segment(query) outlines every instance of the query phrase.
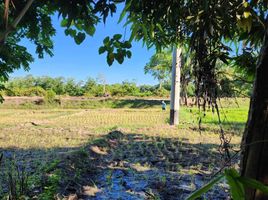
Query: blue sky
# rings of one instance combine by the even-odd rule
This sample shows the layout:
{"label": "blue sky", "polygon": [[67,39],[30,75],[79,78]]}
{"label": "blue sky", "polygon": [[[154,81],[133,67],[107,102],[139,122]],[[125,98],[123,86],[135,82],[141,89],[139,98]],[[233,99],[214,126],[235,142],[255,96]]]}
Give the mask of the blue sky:
{"label": "blue sky", "polygon": [[[95,35],[93,37],[89,37],[80,45],[76,45],[72,38],[65,36],[64,31],[60,26],[60,22],[57,17],[53,17],[53,24],[57,31],[57,35],[53,38],[54,42],[54,56],[52,57],[47,56],[43,59],[38,59],[36,55],[34,54],[35,50],[34,46],[29,42],[22,42],[34,56],[36,61],[30,65],[31,70],[27,72],[20,70],[14,72],[11,76],[12,77],[24,76],[30,74],[37,76],[42,76],[46,75],[54,77],[62,76],[68,78],[72,77],[78,80],[85,80],[89,77],[95,78],[100,74],[104,75],[108,83],[119,83],[126,80],[133,81],[133,80],[138,84],[156,84],[157,82],[152,76],[144,74],[143,68],[153,54],[154,53],[154,49],[147,50],[147,48],[142,46],[142,42],[136,43],[138,42],[133,43],[132,52],[132,59],[126,59],[122,65],[121,65],[116,62],[110,67],[106,63],[106,54],[98,55],[98,49],[102,44],[103,39],[108,36],[119,33],[124,35],[125,29],[122,24],[117,24],[119,13],[112,18],[108,19],[107,24],[100,23],[97,28]],[[127,39],[130,33],[126,30],[126,37]]]}

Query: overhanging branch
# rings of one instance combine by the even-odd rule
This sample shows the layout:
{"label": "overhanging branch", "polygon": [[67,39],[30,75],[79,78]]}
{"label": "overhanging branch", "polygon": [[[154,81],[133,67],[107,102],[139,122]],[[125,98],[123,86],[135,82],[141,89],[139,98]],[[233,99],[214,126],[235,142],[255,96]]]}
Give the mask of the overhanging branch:
{"label": "overhanging branch", "polygon": [[[0,35],[0,43],[3,43],[7,37],[9,33],[16,29],[16,28],[18,24],[21,20],[32,4],[34,0],[28,0],[26,4],[19,14],[15,19],[11,25],[12,26],[8,26],[4,32]],[[7,12],[7,16],[8,18],[8,14]],[[7,2],[9,0],[5,1]]]}

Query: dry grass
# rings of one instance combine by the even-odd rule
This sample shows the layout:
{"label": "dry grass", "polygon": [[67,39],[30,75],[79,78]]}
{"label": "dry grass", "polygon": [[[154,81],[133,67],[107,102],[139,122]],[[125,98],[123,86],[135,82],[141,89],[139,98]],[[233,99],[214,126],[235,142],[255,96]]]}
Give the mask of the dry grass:
{"label": "dry grass", "polygon": [[[11,148],[13,147],[25,149],[34,148],[50,148],[75,147],[87,143],[89,139],[94,138],[106,133],[112,129],[119,129],[126,133],[133,133],[144,134],[149,136],[168,137],[179,137],[187,139],[193,143],[218,143],[217,128],[205,131],[202,134],[189,128],[196,127],[196,124],[182,119],[182,128],[170,127],[167,122],[168,118],[168,112],[163,112],[156,109],[112,109],[90,110],[79,109],[74,110],[70,109],[47,109],[39,110],[1,109],[0,118],[0,148]],[[241,137],[240,136],[233,136],[233,143],[238,143]]]}

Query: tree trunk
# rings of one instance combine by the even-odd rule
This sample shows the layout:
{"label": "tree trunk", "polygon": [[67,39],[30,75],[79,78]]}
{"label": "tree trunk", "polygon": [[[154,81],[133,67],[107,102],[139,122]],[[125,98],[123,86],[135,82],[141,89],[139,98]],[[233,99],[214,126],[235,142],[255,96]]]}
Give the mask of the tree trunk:
{"label": "tree trunk", "polygon": [[188,106],[188,96],[186,91],[184,95],[184,100],[185,106]]}
{"label": "tree trunk", "polygon": [[178,125],[179,123],[179,116],[180,98],[180,72],[182,61],[181,57],[182,55],[182,50],[179,48],[175,48],[174,46],[173,53],[172,72],[171,94],[170,107],[170,125]]}
{"label": "tree trunk", "polygon": [[159,90],[163,89],[162,88],[162,80],[159,80]]}
{"label": "tree trunk", "polygon": [[[247,177],[255,179],[267,185],[268,185],[268,54],[267,35],[266,37],[265,44],[262,50],[261,57],[256,70],[256,75],[254,85],[253,92],[250,103],[250,109],[248,115],[248,119],[245,131],[243,136],[242,143],[241,171],[241,175]],[[249,188],[245,190],[247,199],[261,200],[268,199],[268,196],[257,190]]]}

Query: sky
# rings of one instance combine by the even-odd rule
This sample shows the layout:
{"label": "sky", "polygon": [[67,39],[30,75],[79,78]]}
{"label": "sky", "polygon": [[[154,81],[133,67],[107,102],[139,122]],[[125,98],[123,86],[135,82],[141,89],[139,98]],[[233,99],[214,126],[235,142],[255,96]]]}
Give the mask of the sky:
{"label": "sky", "polygon": [[106,62],[106,54],[99,55],[98,50],[102,43],[103,39],[107,36],[111,36],[118,33],[128,38],[130,33],[123,28],[123,23],[119,24],[117,22],[119,17],[120,11],[117,14],[107,20],[106,24],[100,23],[97,27],[95,34],[92,38],[88,36],[84,42],[80,45],[76,45],[72,38],[64,35],[64,29],[60,27],[60,21],[57,16],[53,17],[53,24],[56,30],[56,35],[53,39],[54,43],[54,56],[52,57],[46,55],[43,59],[39,59],[35,54],[35,50],[34,45],[27,41],[23,41],[23,44],[34,57],[35,61],[30,66],[31,69],[27,72],[22,69],[16,71],[9,76],[16,77],[25,76],[31,74],[35,76],[44,76],[72,78],[78,81],[85,80],[90,77],[97,78],[100,74],[106,78],[106,82],[110,84],[115,83],[120,83],[123,81],[135,81],[138,85],[145,84],[157,84],[157,81],[150,75],[145,75],[143,68],[155,51],[154,49],[147,50],[146,46],[143,47],[142,42],[133,42],[132,55],[131,59],[125,59],[124,63],[120,65],[116,60],[110,68]]}

